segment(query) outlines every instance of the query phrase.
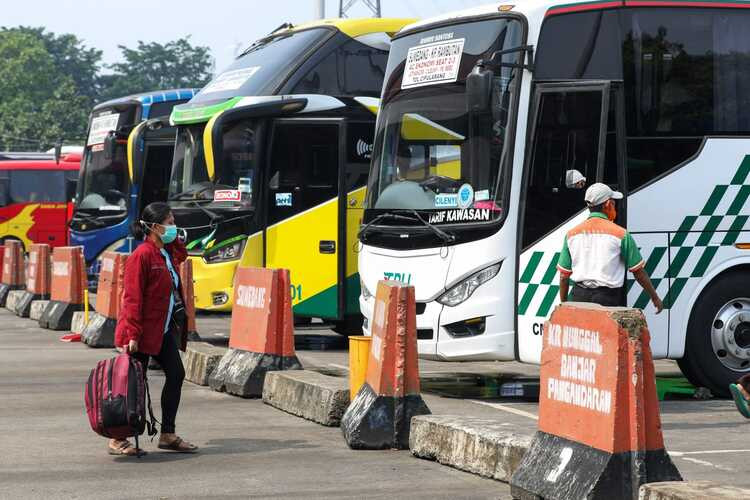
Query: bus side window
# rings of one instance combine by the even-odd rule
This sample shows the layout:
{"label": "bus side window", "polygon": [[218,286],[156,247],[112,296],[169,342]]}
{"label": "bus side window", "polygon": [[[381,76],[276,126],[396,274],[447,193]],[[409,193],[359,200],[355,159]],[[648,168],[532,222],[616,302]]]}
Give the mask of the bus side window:
{"label": "bus side window", "polygon": [[60,172],[36,170],[17,170],[10,172],[10,179],[9,198],[11,203],[31,203],[54,202],[65,202],[65,185],[64,172]]}
{"label": "bus side window", "polygon": [[523,248],[527,247],[585,208],[583,188],[596,180],[602,98],[602,91],[549,91],[540,94],[528,178],[524,219]]}

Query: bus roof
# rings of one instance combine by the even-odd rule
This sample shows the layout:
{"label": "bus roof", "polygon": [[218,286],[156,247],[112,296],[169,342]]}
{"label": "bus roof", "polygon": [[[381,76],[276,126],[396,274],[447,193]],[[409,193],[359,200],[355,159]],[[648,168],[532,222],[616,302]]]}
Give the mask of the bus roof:
{"label": "bus roof", "polygon": [[156,91],[130,95],[106,101],[96,105],[93,109],[94,112],[103,109],[119,105],[132,104],[150,105],[156,103],[180,100],[189,100],[197,93],[199,89],[192,89],[186,88],[184,89],[172,89],[161,91]]}
{"label": "bus roof", "polygon": [[81,155],[76,153],[71,153],[61,156],[60,163],[56,163],[53,159],[25,160],[10,160],[0,161],[0,170],[53,170],[74,171],[80,168]]}
{"label": "bus roof", "polygon": [[414,21],[414,19],[396,18],[336,18],[332,19],[328,19],[312,21],[274,32],[272,36],[288,32],[299,31],[312,28],[329,26],[337,29],[352,38],[360,37],[367,34],[384,32],[393,34],[397,32],[406,24]]}

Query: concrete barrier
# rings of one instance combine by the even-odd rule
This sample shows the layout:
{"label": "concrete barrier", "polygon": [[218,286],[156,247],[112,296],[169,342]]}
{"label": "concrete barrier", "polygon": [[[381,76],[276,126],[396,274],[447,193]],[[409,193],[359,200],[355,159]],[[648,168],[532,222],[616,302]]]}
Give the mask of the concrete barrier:
{"label": "concrete barrier", "polygon": [[729,500],[746,499],[750,498],[750,489],[727,486],[723,486],[710,481],[689,481],[681,482],[666,482],[646,484],[640,487],[639,500]]}
{"label": "concrete barrier", "polygon": [[53,250],[52,266],[51,298],[39,320],[40,327],[53,330],[70,330],[74,311],[83,310],[84,294],[84,289],[87,285],[86,270],[82,247],[58,247]]}
{"label": "concrete barrier", "polygon": [[651,482],[680,481],[681,476],[664,447],[648,328],[642,311],[638,309],[603,307],[593,304],[569,302],[558,306],[544,326],[541,370],[538,431],[520,466],[511,479],[511,495],[519,499],[552,498],[561,500],[586,498],[595,499],[637,499],[640,485]]}
{"label": "concrete barrier", "polygon": [[26,290],[11,290],[7,292],[6,303],[6,308],[11,311],[15,312],[26,294]]}
{"label": "concrete barrier", "polygon": [[412,417],[409,443],[412,454],[418,457],[436,461],[445,465],[500,481],[509,482],[512,475],[519,466],[524,455],[530,446],[533,436],[511,432],[497,420],[474,417],[451,415],[427,415]]}
{"label": "concrete barrier", "polygon": [[229,349],[209,378],[209,385],[214,390],[244,397],[261,397],[266,374],[271,371],[303,368],[295,354],[289,270],[241,267],[236,272]]}
{"label": "concrete barrier", "polygon": [[127,258],[126,254],[107,251],[102,255],[101,266],[97,288],[95,312],[91,314],[89,321],[81,332],[81,340],[90,347],[103,348],[109,348],[114,347],[115,331],[123,288],[125,263]]}
{"label": "concrete barrier", "polygon": [[29,253],[26,281],[26,290],[16,305],[14,311],[19,317],[29,317],[30,313],[31,303],[36,300],[47,300],[50,298],[51,286],[51,247],[47,244],[33,244]]}
{"label": "concrete barrier", "polygon": [[7,240],[4,245],[4,249],[2,261],[2,270],[0,282],[0,307],[7,307],[7,298],[10,291],[15,290],[22,290],[24,287],[24,265],[23,248],[21,242],[17,240]]}
{"label": "concrete barrier", "polygon": [[410,422],[413,416],[429,414],[430,410],[421,397],[417,356],[416,312],[414,288],[395,281],[379,281],[377,290],[373,315],[371,347],[368,360],[366,380],[352,401],[341,422],[342,432],[347,443],[352,449],[409,449]]}
{"label": "concrete barrier", "polygon": [[50,301],[48,300],[34,300],[31,304],[29,315],[30,320],[39,321],[41,318]]}
{"label": "concrete barrier", "polygon": [[264,403],[268,404],[288,413],[328,426],[339,426],[344,413],[349,404],[349,393],[348,382],[346,378],[328,376],[317,372],[304,370],[269,372],[266,376],[262,397]]}
{"label": "concrete barrier", "polygon": [[71,333],[82,334],[86,326],[85,315],[85,311],[77,311],[73,313],[71,323],[71,327],[70,329]]}
{"label": "concrete barrier", "polygon": [[183,358],[184,362],[186,376],[186,380],[198,385],[205,386],[209,386],[209,378],[218,365],[228,348],[215,346],[204,342],[188,342],[187,348]]}

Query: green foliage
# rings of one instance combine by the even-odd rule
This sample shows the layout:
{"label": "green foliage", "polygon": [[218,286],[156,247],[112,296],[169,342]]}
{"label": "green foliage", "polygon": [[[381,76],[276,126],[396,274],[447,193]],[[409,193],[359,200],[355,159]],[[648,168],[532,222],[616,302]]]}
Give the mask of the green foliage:
{"label": "green foliage", "polygon": [[205,86],[211,78],[212,60],[209,47],[193,46],[187,37],[163,44],[138,42],[137,48],[133,49],[120,45],[124,61],[108,66],[114,73],[102,76],[103,97],[112,98],[159,89],[195,87],[199,88]]}
{"label": "green foliage", "polygon": [[[208,47],[193,46],[186,37],[164,44],[138,42],[136,49],[120,46],[123,61],[104,67],[101,61],[102,51],[85,46],[82,40],[71,34],[57,34],[48,32],[43,28],[20,26],[10,28],[0,27],[0,111],[0,150],[15,149],[48,149],[61,138],[67,143],[83,143],[91,110],[95,103],[136,93],[183,87],[202,87],[211,79],[212,61]],[[109,72],[103,75],[102,68]]]}
{"label": "green foliage", "polygon": [[74,79],[68,75],[60,74],[52,57],[41,40],[32,34],[13,30],[1,30],[0,35],[0,78],[0,130],[0,149],[27,147],[23,149],[45,149],[62,137],[81,138],[85,132],[89,98],[78,94]]}

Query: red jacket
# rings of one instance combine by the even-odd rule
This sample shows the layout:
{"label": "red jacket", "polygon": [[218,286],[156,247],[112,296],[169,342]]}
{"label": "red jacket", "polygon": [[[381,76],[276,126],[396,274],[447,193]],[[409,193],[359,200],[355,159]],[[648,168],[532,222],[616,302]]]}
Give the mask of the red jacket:
{"label": "red jacket", "polygon": [[[139,342],[139,352],[157,356],[160,352],[173,284],[172,279],[164,258],[159,249],[152,241],[146,240],[126,260],[124,275],[124,288],[115,335],[115,345],[119,347],[127,345],[131,339]],[[172,259],[172,263],[176,270],[187,257],[187,252],[183,243],[177,240],[165,247]],[[177,344],[184,350],[185,338]]]}

